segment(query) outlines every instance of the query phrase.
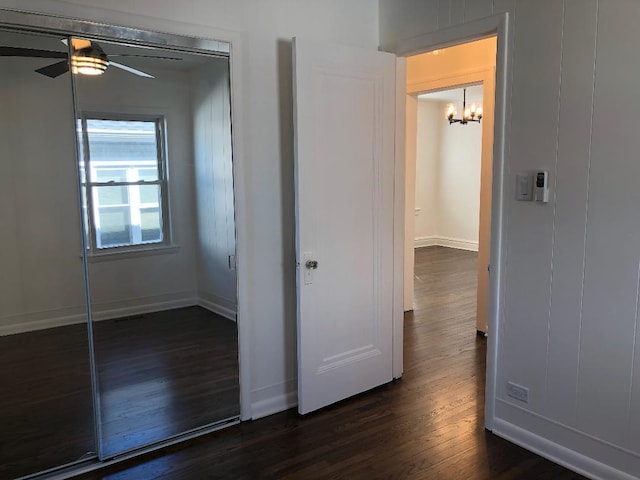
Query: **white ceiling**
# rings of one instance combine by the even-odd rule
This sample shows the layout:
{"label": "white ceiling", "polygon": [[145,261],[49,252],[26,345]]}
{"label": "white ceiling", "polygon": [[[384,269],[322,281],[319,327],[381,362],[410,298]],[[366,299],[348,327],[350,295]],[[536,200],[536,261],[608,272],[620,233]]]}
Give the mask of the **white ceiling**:
{"label": "white ceiling", "polygon": [[[433,92],[417,95],[420,100],[434,101],[452,103],[462,105],[463,93],[463,88],[457,88],[455,89],[442,90],[435,92]],[[466,97],[467,104],[474,103],[483,103],[483,86],[481,85],[467,86]]]}

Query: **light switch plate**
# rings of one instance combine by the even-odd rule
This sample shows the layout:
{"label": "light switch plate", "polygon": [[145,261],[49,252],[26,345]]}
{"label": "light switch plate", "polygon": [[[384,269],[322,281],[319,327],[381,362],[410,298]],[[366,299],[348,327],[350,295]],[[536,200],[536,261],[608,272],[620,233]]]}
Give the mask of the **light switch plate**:
{"label": "light switch plate", "polygon": [[533,201],[533,176],[525,174],[517,174],[516,177],[516,200],[521,201]]}

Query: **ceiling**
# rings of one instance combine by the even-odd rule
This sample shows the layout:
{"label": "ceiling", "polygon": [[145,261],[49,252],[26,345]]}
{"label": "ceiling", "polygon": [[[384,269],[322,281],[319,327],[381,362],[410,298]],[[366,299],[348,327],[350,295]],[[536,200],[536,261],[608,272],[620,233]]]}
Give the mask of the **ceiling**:
{"label": "ceiling", "polygon": [[[431,92],[417,95],[420,100],[434,101],[451,103],[462,104],[463,94],[463,88],[456,88],[454,89],[441,90],[436,92]],[[467,104],[474,103],[483,103],[483,85],[474,85],[466,87],[466,94]]]}

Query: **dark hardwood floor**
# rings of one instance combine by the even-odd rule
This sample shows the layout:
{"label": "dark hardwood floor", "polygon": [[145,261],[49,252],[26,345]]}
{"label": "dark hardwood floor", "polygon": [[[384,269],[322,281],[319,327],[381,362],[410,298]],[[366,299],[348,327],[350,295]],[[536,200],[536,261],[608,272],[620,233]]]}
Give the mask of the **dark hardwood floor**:
{"label": "dark hardwood floor", "polygon": [[[100,398],[101,438],[107,456],[239,414],[237,324],[199,307],[188,307],[120,319],[96,322],[94,326],[94,341]],[[86,325],[73,325],[0,338],[0,474],[0,479],[11,479],[77,460],[96,452]]]}
{"label": "dark hardwood floor", "polygon": [[95,452],[93,423],[93,407],[86,326],[73,325],[58,328],[0,337],[0,479],[11,479],[74,461]]}
{"label": "dark hardwood floor", "polygon": [[196,306],[94,323],[94,340],[100,397],[101,435],[104,456],[109,456],[212,423],[239,415],[239,396],[237,330],[236,324],[203,308]]}
{"label": "dark hardwood floor", "polygon": [[416,310],[405,315],[405,367],[402,379],[304,417],[291,410],[256,421],[249,422],[106,469],[86,475],[81,478],[112,480],[176,479],[440,479],[488,480],[581,479],[581,477],[484,431],[483,423],[486,341],[476,336],[475,323],[476,254],[437,247],[416,250]]}

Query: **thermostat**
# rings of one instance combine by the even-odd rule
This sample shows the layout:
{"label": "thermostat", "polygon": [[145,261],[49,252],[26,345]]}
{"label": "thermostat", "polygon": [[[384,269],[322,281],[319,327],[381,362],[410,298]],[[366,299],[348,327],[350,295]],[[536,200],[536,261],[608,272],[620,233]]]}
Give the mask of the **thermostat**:
{"label": "thermostat", "polygon": [[547,203],[549,200],[548,173],[548,171],[537,171],[535,177],[534,200],[538,202]]}

